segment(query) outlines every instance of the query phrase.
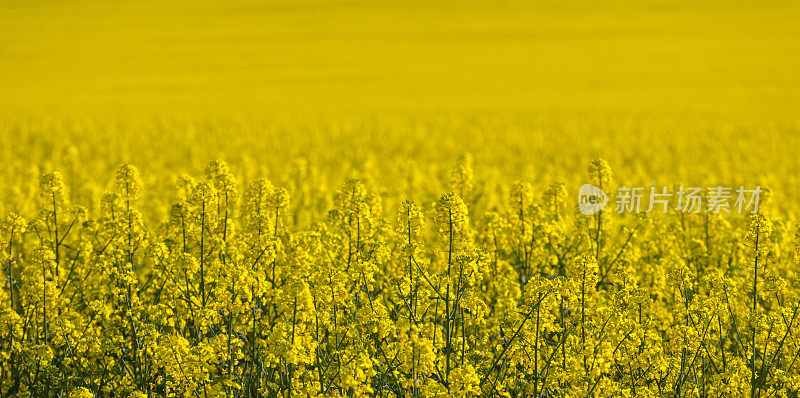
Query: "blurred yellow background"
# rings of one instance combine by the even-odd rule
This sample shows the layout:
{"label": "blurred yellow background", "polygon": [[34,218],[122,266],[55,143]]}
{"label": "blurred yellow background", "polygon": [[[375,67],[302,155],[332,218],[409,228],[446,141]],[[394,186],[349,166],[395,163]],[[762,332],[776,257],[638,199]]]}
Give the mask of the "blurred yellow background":
{"label": "blurred yellow background", "polygon": [[394,111],[448,111],[475,110],[580,112],[728,112],[779,115],[797,111],[800,96],[800,2],[794,1],[460,1],[81,1],[4,1],[0,1],[0,105],[7,110],[134,110],[223,112]]}
{"label": "blurred yellow background", "polygon": [[[449,168],[466,152],[474,155],[476,176],[502,185],[521,177],[541,184],[558,179],[578,187],[585,177],[588,161],[599,156],[610,161],[620,184],[743,184],[769,186],[778,198],[794,198],[800,191],[800,169],[794,149],[800,141],[800,1],[688,1],[315,1],[0,1],[0,154],[5,160],[0,179],[15,183],[0,187],[0,211],[32,206],[40,174],[57,169],[68,175],[74,199],[87,203],[96,199],[118,165],[129,161],[141,169],[154,210],[169,202],[177,174],[201,175],[208,162],[223,157],[244,182],[261,175],[285,184],[297,175],[319,175],[314,184],[334,187],[349,177],[361,177],[396,201],[409,196],[435,198],[447,189]],[[779,201],[781,207],[792,208],[795,202]]]}

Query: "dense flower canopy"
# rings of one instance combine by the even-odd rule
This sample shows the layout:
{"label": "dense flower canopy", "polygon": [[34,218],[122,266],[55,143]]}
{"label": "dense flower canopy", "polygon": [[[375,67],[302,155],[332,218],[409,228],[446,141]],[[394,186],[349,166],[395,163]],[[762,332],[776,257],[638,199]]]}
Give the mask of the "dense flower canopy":
{"label": "dense flower canopy", "polygon": [[[515,181],[494,210],[474,215],[477,200],[470,157],[465,157],[454,166],[450,192],[429,205],[404,200],[389,218],[380,198],[362,180],[350,179],[330,195],[328,217],[301,228],[293,217],[297,204],[285,189],[258,177],[242,188],[225,161],[211,162],[202,178],[179,178],[169,216],[160,224],[147,221],[137,210],[143,188],[136,166],[120,166],[95,215],[71,203],[62,175],[57,172],[42,175],[38,211],[29,215],[7,214],[1,228],[3,285],[0,330],[0,391],[3,395],[88,397],[93,396],[497,396],[741,396],[747,394],[789,396],[799,388],[798,282],[793,259],[797,228],[770,214],[767,204],[749,219],[710,213],[643,216],[579,215],[567,201],[564,183],[545,184],[539,194],[531,182]],[[587,177],[604,187],[613,182],[610,165],[600,158],[591,162]]]}

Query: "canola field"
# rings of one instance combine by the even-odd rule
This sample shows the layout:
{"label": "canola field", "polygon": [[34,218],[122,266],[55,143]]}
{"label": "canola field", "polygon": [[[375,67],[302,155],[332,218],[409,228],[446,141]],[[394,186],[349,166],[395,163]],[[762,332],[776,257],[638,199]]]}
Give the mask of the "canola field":
{"label": "canola field", "polygon": [[800,5],[786,1],[568,1],[558,2],[343,1],[51,2],[0,1],[0,396],[43,397],[795,397],[800,396],[800,166],[796,154],[800,141]]}

